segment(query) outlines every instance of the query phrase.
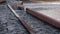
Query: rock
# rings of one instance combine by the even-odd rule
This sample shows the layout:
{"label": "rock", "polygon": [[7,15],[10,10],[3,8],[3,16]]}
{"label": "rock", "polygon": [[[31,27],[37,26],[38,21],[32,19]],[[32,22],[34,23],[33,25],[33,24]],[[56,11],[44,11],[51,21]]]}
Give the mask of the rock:
{"label": "rock", "polygon": [[2,3],[6,1],[7,0],[0,0],[0,3]]}
{"label": "rock", "polygon": [[10,4],[11,5],[13,9],[17,9],[18,7],[22,7],[23,6],[23,2],[21,1],[15,1]]}

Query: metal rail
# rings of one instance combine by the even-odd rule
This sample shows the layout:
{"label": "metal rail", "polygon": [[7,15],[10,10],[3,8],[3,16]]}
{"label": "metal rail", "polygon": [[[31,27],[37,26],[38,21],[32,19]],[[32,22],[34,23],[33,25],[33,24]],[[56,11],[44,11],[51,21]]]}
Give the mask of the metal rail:
{"label": "metal rail", "polygon": [[[43,13],[35,11],[29,8],[26,9],[27,13],[29,13],[40,19],[41,19],[54,26],[60,29],[60,20],[56,20],[56,18],[48,17],[51,15],[48,16]],[[58,14],[59,14],[59,13],[58,12]],[[56,15],[55,14],[55,16],[56,16]],[[59,17],[59,16],[58,15],[58,17]]]}
{"label": "metal rail", "polygon": [[16,10],[13,10],[11,6],[8,4],[9,9],[13,12],[13,13],[19,20],[23,25],[29,33],[30,34],[35,34],[35,32],[31,29],[33,28],[29,28],[31,27],[27,24],[26,23],[15,11]]}

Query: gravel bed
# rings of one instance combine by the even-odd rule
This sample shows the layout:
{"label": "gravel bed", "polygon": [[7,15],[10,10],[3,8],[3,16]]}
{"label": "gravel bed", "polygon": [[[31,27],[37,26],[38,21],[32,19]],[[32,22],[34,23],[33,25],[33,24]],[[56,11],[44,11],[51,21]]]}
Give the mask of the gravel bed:
{"label": "gravel bed", "polygon": [[35,17],[34,17],[31,15],[27,13],[25,12],[27,11],[22,11],[24,10],[20,11],[22,10],[16,10],[16,11],[20,16],[20,17],[24,19],[27,24],[37,33],[35,34],[60,34],[60,30],[54,27],[53,27],[49,24],[43,21],[38,19]]}
{"label": "gravel bed", "polygon": [[[4,6],[0,5],[0,34],[28,34],[26,30],[25,29],[18,20],[14,15],[7,7],[6,5]],[[5,9],[5,7],[6,7],[6,8]],[[6,11],[6,9],[7,9],[7,10]]]}
{"label": "gravel bed", "polygon": [[0,5],[4,5],[9,4],[15,1],[21,1],[19,0],[5,0],[7,1],[0,4]]}
{"label": "gravel bed", "polygon": [[7,5],[0,5],[0,10],[9,10],[7,7]]}

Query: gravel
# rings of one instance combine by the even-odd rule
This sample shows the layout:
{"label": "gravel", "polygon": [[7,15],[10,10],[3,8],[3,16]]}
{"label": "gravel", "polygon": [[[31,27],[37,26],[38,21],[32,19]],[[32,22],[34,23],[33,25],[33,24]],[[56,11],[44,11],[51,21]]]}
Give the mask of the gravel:
{"label": "gravel", "polygon": [[20,17],[24,19],[25,22],[37,33],[35,34],[60,34],[60,30],[56,28],[45,22],[41,20],[40,20],[33,16],[28,13],[26,13],[26,11],[21,10],[23,11],[20,10],[16,10],[16,11],[20,16]]}
{"label": "gravel", "polygon": [[22,23],[18,21],[18,20],[14,15],[7,7],[6,5],[2,6],[1,4],[0,6],[0,34],[28,34],[28,33],[25,28],[20,24]]}
{"label": "gravel", "polygon": [[[0,34],[28,34],[26,30],[25,29],[14,15],[15,14],[11,13],[11,11],[7,8],[6,4],[16,1],[17,0],[7,0],[7,2],[6,3],[2,3],[5,5],[0,5]],[[54,27],[53,27],[49,24],[48,24],[45,22],[41,20],[40,20],[33,16],[29,14],[22,10],[23,11],[19,10],[16,10],[16,11],[20,16],[20,17],[24,19],[24,20],[36,33],[37,34],[60,34],[60,30]],[[40,5],[41,5],[41,4],[40,3]]]}
{"label": "gravel", "polygon": [[21,1],[19,0],[5,0],[7,1],[0,4],[0,5],[4,5],[9,4],[15,1]]}

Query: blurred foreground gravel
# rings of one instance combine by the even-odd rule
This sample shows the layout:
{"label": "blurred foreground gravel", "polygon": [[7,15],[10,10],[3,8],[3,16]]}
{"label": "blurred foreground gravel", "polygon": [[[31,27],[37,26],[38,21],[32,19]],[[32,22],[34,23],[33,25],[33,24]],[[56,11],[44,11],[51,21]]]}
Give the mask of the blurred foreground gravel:
{"label": "blurred foreground gravel", "polygon": [[[0,34],[28,34],[27,31],[24,29],[24,27],[21,25],[21,23],[18,21],[18,19],[14,16],[14,14],[7,8],[6,4],[16,1],[16,0],[7,0],[7,2],[6,3],[3,3],[4,5],[0,5]],[[25,22],[36,32],[36,34],[60,34],[60,30],[56,28],[51,26],[51,25],[41,20],[37,19],[37,18],[27,13],[25,11],[22,10],[16,10],[17,13],[20,15],[20,17],[24,19]],[[41,8],[42,6],[46,8],[47,7],[48,8],[52,7],[50,5],[48,6],[48,5],[40,4],[40,5],[38,4]],[[25,6],[28,7],[28,6]],[[41,10],[43,10],[41,9]],[[41,6],[40,5],[41,5]],[[56,6],[56,5],[55,5]],[[59,6],[60,6],[60,5]],[[34,6],[33,7],[34,7]],[[47,6],[48,6],[48,7]],[[59,8],[59,7],[58,8]]]}
{"label": "blurred foreground gravel", "polygon": [[6,5],[0,5],[0,34],[29,34],[27,32],[18,20],[14,15],[7,7]]}

